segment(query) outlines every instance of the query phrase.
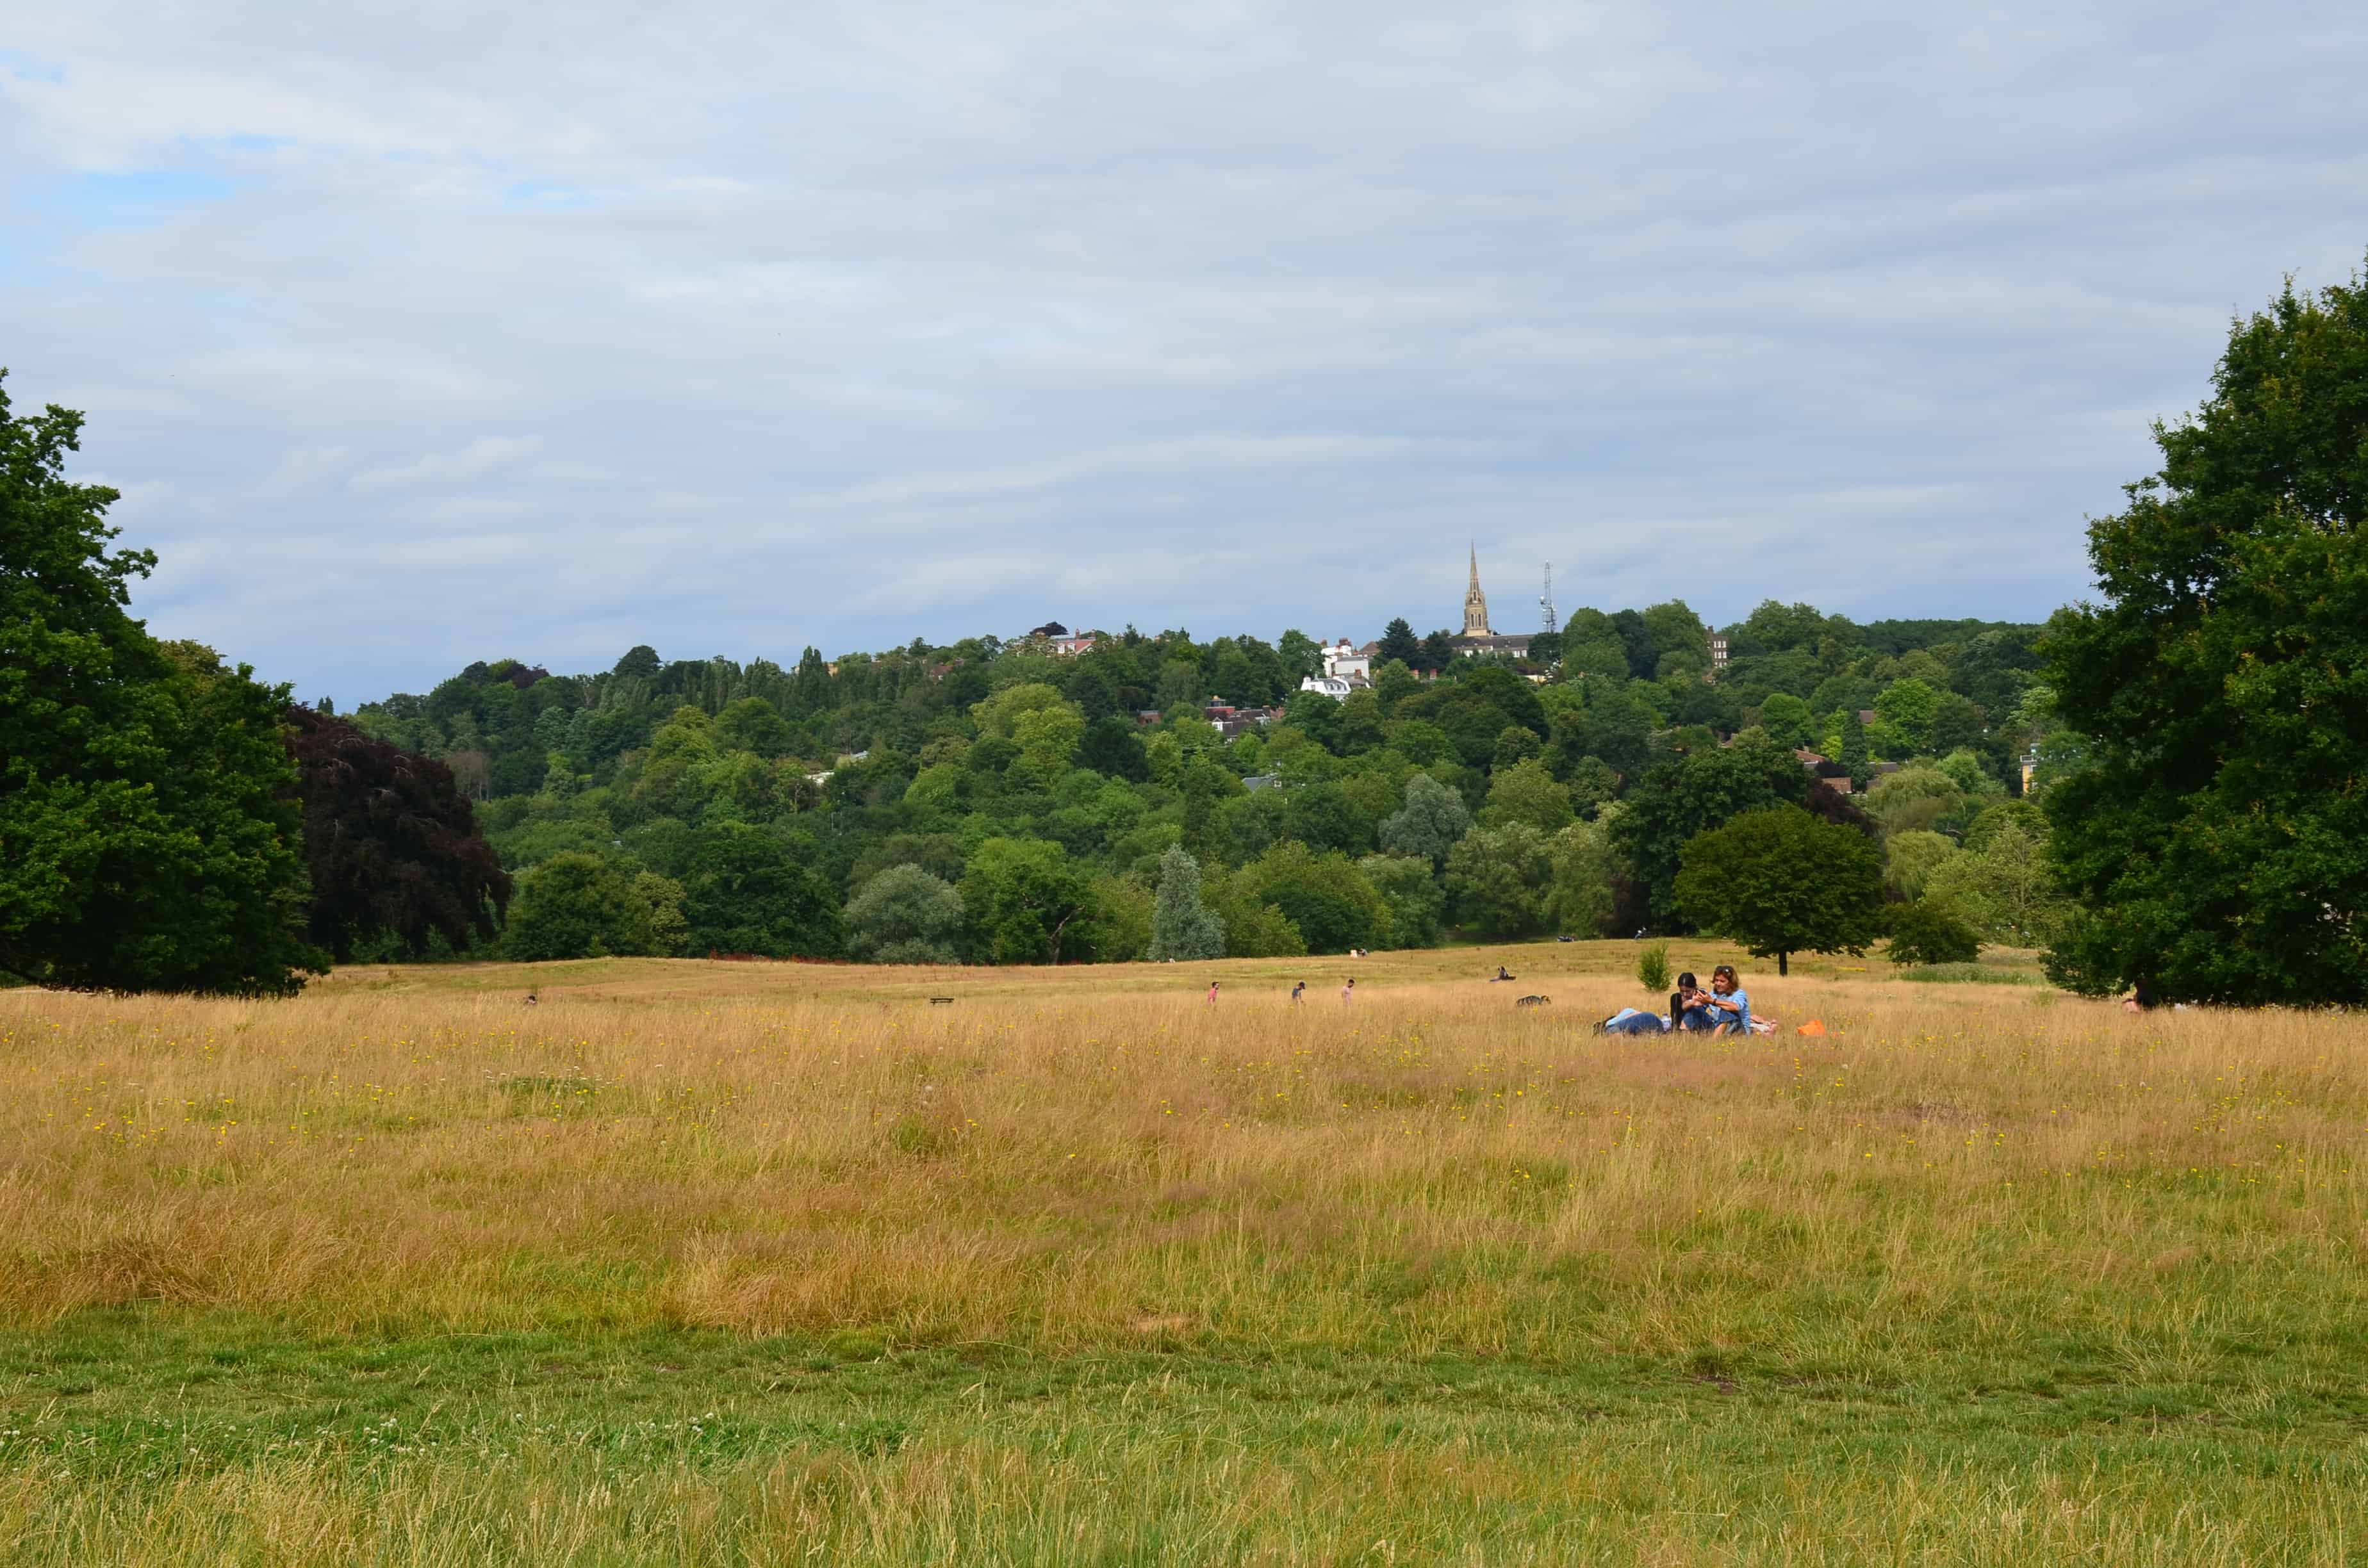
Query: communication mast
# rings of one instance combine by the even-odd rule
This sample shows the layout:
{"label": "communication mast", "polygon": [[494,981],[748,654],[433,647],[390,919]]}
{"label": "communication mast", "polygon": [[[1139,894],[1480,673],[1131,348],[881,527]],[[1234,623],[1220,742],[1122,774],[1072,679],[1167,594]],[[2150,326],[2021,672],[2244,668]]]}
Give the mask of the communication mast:
{"label": "communication mast", "polygon": [[1540,601],[1543,624],[1543,631],[1553,633],[1560,630],[1553,601],[1551,562],[1544,563],[1543,590]]}

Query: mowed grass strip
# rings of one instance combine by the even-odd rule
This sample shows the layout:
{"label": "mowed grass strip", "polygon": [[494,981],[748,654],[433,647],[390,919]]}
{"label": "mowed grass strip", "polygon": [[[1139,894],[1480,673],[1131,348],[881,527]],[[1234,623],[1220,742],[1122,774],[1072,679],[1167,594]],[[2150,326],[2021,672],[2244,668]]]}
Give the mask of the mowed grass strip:
{"label": "mowed grass strip", "polygon": [[[2188,1561],[2337,1561],[2358,1541],[2365,1376],[2358,1028],[2337,1017],[2123,1013],[2031,986],[1925,986],[1844,963],[1750,987],[1762,1010],[1831,1032],[1739,1040],[1601,1039],[1588,1024],[1635,994],[1625,943],[1480,952],[1026,972],[656,963],[353,971],[284,1005],[0,994],[1,1531],[22,1561],[289,1559],[266,1528],[317,1528],[314,1551],[410,1562],[522,1555],[554,1561],[745,1560],[806,1548],[886,1560],[1074,1561],[1421,1561],[1477,1541],[1487,1557],[1894,1561],[1920,1550]],[[575,1532],[529,1540],[518,1510]],[[1521,983],[1481,984],[1501,958]]]}

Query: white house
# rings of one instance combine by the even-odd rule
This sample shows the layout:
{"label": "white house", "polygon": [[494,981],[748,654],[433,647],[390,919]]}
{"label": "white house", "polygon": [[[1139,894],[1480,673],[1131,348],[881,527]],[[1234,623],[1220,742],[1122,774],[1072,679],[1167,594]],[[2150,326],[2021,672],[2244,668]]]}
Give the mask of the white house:
{"label": "white house", "polygon": [[1370,678],[1372,671],[1372,656],[1369,651],[1354,648],[1345,637],[1334,642],[1322,645],[1321,653],[1325,676],[1345,679],[1351,676]]}
{"label": "white house", "polygon": [[1368,687],[1371,683],[1360,675],[1353,679],[1333,676],[1304,677],[1299,689],[1304,692],[1317,692],[1338,700],[1344,700],[1354,691]]}

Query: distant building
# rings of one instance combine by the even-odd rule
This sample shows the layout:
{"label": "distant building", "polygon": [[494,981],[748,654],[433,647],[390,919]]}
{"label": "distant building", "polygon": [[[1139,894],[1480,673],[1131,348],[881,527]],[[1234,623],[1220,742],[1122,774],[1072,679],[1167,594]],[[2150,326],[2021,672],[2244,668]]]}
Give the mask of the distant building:
{"label": "distant building", "polygon": [[1323,645],[1321,651],[1324,675],[1331,677],[1370,676],[1372,673],[1372,644],[1363,649],[1354,648],[1346,638],[1340,638],[1335,642]]}
{"label": "distant building", "polygon": [[1708,639],[1711,660],[1711,675],[1713,679],[1725,671],[1729,658],[1729,645],[1727,637],[1711,632]]}
{"label": "distant building", "polygon": [[1486,601],[1476,570],[1476,545],[1472,548],[1468,585],[1464,597],[1463,632],[1452,641],[1456,652],[1464,657],[1486,653],[1504,653],[1517,658],[1526,656],[1532,639],[1528,635],[1500,635],[1494,632],[1489,623]]}
{"label": "distant building", "polygon": [[1368,688],[1372,683],[1361,676],[1352,678],[1326,676],[1304,677],[1298,688],[1304,692],[1315,692],[1328,696],[1338,700],[1344,700],[1355,691]]}

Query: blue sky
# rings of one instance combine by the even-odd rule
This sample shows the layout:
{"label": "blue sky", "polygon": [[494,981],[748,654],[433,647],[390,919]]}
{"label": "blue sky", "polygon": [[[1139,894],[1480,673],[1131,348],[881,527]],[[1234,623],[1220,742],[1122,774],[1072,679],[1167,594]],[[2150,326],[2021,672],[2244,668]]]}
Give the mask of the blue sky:
{"label": "blue sky", "polygon": [[2151,466],[2147,422],[2196,405],[2233,312],[2259,306],[2289,270],[2308,285],[2350,278],[2368,246],[2368,9],[2349,6],[1306,5],[680,5],[674,7],[87,4],[13,19],[0,69],[0,351],[15,400],[86,409],[85,472],[124,491],[117,519],[163,562],[136,606],[161,634],[199,637],[315,697],[417,689],[479,656],[600,668],[641,641],[669,657],[797,655],[1064,622],[1367,637],[1396,613],[1423,629],[1458,623],[1466,540],[1476,540],[1499,627],[1527,629],[1545,560],[1564,609],[1681,597],[1722,623],[1771,595],[1855,614],[2036,618],[2085,590],[2081,525]]}

